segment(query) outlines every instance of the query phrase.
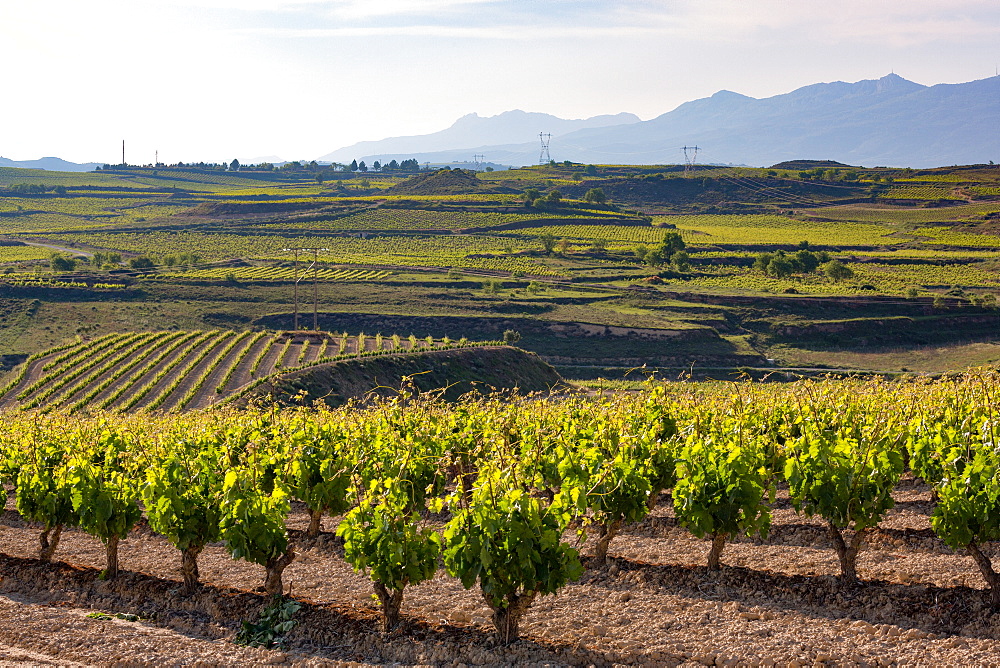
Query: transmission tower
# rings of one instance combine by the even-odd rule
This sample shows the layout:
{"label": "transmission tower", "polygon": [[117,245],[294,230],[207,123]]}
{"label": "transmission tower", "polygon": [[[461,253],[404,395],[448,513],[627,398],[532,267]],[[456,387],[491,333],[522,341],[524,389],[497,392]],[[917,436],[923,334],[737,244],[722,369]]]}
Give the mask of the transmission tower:
{"label": "transmission tower", "polygon": [[551,159],[549,151],[549,147],[552,135],[549,133],[540,132],[539,135],[541,146],[539,165],[546,165],[550,163]]}
{"label": "transmission tower", "polygon": [[473,158],[473,163],[476,171],[480,171],[485,158],[485,156],[480,154],[475,154]]}
{"label": "transmission tower", "polygon": [[684,175],[687,176],[693,169],[697,160],[697,154],[701,147],[695,146],[684,146],[682,149],[684,153],[685,163]]}

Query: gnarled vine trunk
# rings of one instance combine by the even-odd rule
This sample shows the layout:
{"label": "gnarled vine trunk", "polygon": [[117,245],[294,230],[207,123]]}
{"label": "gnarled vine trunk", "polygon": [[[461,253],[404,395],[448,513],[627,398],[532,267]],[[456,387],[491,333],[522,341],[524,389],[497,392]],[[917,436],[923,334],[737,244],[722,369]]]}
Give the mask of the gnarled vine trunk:
{"label": "gnarled vine trunk", "polygon": [[716,571],[720,570],[721,555],[725,545],[728,534],[723,532],[712,534],[712,545],[708,557],[708,570],[712,571]]}
{"label": "gnarled vine trunk", "polygon": [[399,623],[400,609],[404,594],[403,589],[389,589],[379,582],[373,582],[373,586],[382,606],[382,613],[383,631],[388,632],[394,629]]}
{"label": "gnarled vine trunk", "polygon": [[39,559],[44,562],[50,562],[55,551],[59,543],[61,534],[63,528],[63,524],[58,524],[50,529],[46,529],[41,533],[39,538],[40,544]]}
{"label": "gnarled vine trunk", "polygon": [[182,561],[183,591],[188,594],[193,593],[199,584],[199,573],[197,561],[198,556],[203,549],[203,545],[192,545],[182,551]]}
{"label": "gnarled vine trunk", "polygon": [[306,534],[307,537],[312,538],[318,537],[320,532],[323,513],[323,510],[315,510],[309,509],[310,522]]}
{"label": "gnarled vine trunk", "polygon": [[616,536],[623,523],[621,519],[617,519],[607,523],[598,525],[598,539],[594,549],[594,555],[590,564],[596,568],[601,568],[606,564],[608,551],[611,540]]}
{"label": "gnarled vine trunk", "polygon": [[828,527],[830,537],[833,543],[839,559],[841,571],[841,579],[845,582],[857,582],[856,564],[858,555],[862,547],[867,529],[856,530],[849,544],[844,540],[842,531],[830,521]]}
{"label": "gnarled vine trunk", "polygon": [[295,553],[293,547],[289,546],[284,554],[270,559],[265,563],[266,573],[264,588],[266,593],[272,595],[282,595],[284,590],[282,578],[283,570],[295,560]]}
{"label": "gnarled vine trunk", "polygon": [[658,489],[652,490],[647,500],[647,506],[650,511],[654,510],[659,502],[659,498],[663,490]]}
{"label": "gnarled vine trunk", "polygon": [[536,591],[528,591],[522,594],[511,593],[506,598],[506,606],[495,606],[490,596],[483,592],[484,599],[493,612],[492,619],[497,635],[498,641],[503,645],[508,645],[519,640],[519,624],[524,615],[530,607],[537,595]]}
{"label": "gnarled vine trunk", "polygon": [[101,575],[103,579],[113,579],[118,575],[119,571],[118,548],[119,536],[113,535],[106,540],[106,568]]}
{"label": "gnarled vine trunk", "polygon": [[991,602],[991,606],[996,610],[1000,610],[1000,577],[993,568],[990,558],[986,556],[975,542],[970,542],[967,546],[968,551],[975,561],[990,588]]}

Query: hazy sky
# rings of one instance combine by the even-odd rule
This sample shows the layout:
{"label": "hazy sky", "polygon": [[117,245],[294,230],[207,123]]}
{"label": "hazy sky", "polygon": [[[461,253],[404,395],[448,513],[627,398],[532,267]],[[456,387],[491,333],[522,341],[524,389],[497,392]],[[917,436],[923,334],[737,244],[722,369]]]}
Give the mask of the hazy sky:
{"label": "hazy sky", "polygon": [[993,76],[1000,61],[1000,1],[991,0],[0,0],[0,48],[5,55],[0,113],[0,156],[22,160],[54,155],[75,161],[118,162],[122,138],[127,141],[129,163],[151,163],[158,148],[161,161],[225,160],[277,156],[284,159],[310,159],[356,141],[440,130],[468,112],[490,115],[516,108],[574,118],[629,110],[648,120],[686,101],[727,89],[762,98],[815,82],[877,78],[891,71],[923,84],[963,82]]}

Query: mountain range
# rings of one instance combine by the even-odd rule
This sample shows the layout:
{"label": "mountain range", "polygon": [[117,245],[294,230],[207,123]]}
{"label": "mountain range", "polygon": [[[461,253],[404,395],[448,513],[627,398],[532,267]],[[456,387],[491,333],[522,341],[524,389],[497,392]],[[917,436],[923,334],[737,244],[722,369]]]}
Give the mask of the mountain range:
{"label": "mountain range", "polygon": [[12,167],[71,172],[84,172],[93,171],[100,163],[74,163],[55,157],[45,157],[37,160],[17,161],[0,157],[0,167]]}
{"label": "mountain range", "polygon": [[764,166],[793,159],[827,159],[855,165],[928,167],[1000,161],[1000,76],[965,83],[925,86],[892,74],[873,80],[813,84],[782,95],[759,99],[726,90],[685,104],[645,122],[628,113],[573,120],[516,110],[489,117],[467,114],[446,129],[432,134],[358,143],[326,154],[320,160],[342,162],[416,158],[419,162],[442,163],[469,162],[476,154],[485,156],[485,162],[518,166],[538,163],[540,151],[539,132],[551,133],[550,153],[552,160],[610,164],[675,164],[683,161],[682,146],[699,146],[699,162]]}

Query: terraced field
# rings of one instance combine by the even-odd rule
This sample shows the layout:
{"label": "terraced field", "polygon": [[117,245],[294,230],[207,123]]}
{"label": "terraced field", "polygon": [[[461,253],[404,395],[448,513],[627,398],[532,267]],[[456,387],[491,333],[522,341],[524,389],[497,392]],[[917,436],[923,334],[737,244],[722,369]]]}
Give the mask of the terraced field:
{"label": "terraced field", "polygon": [[150,277],[168,280],[205,280],[209,281],[232,280],[243,282],[290,282],[299,279],[310,281],[314,279],[325,282],[350,281],[372,281],[386,278],[391,275],[389,271],[379,270],[347,269],[318,269],[314,271],[301,266],[297,271],[291,267],[261,266],[263,267],[217,267],[168,272]]}
{"label": "terraced field", "polygon": [[448,339],[390,337],[312,332],[264,332],[216,330],[116,333],[64,346],[31,357],[24,365],[9,373],[0,395],[0,409],[31,409],[81,411],[106,410],[147,410],[174,411],[208,407],[269,376],[306,366],[365,353],[414,353],[441,348],[455,343]]}

